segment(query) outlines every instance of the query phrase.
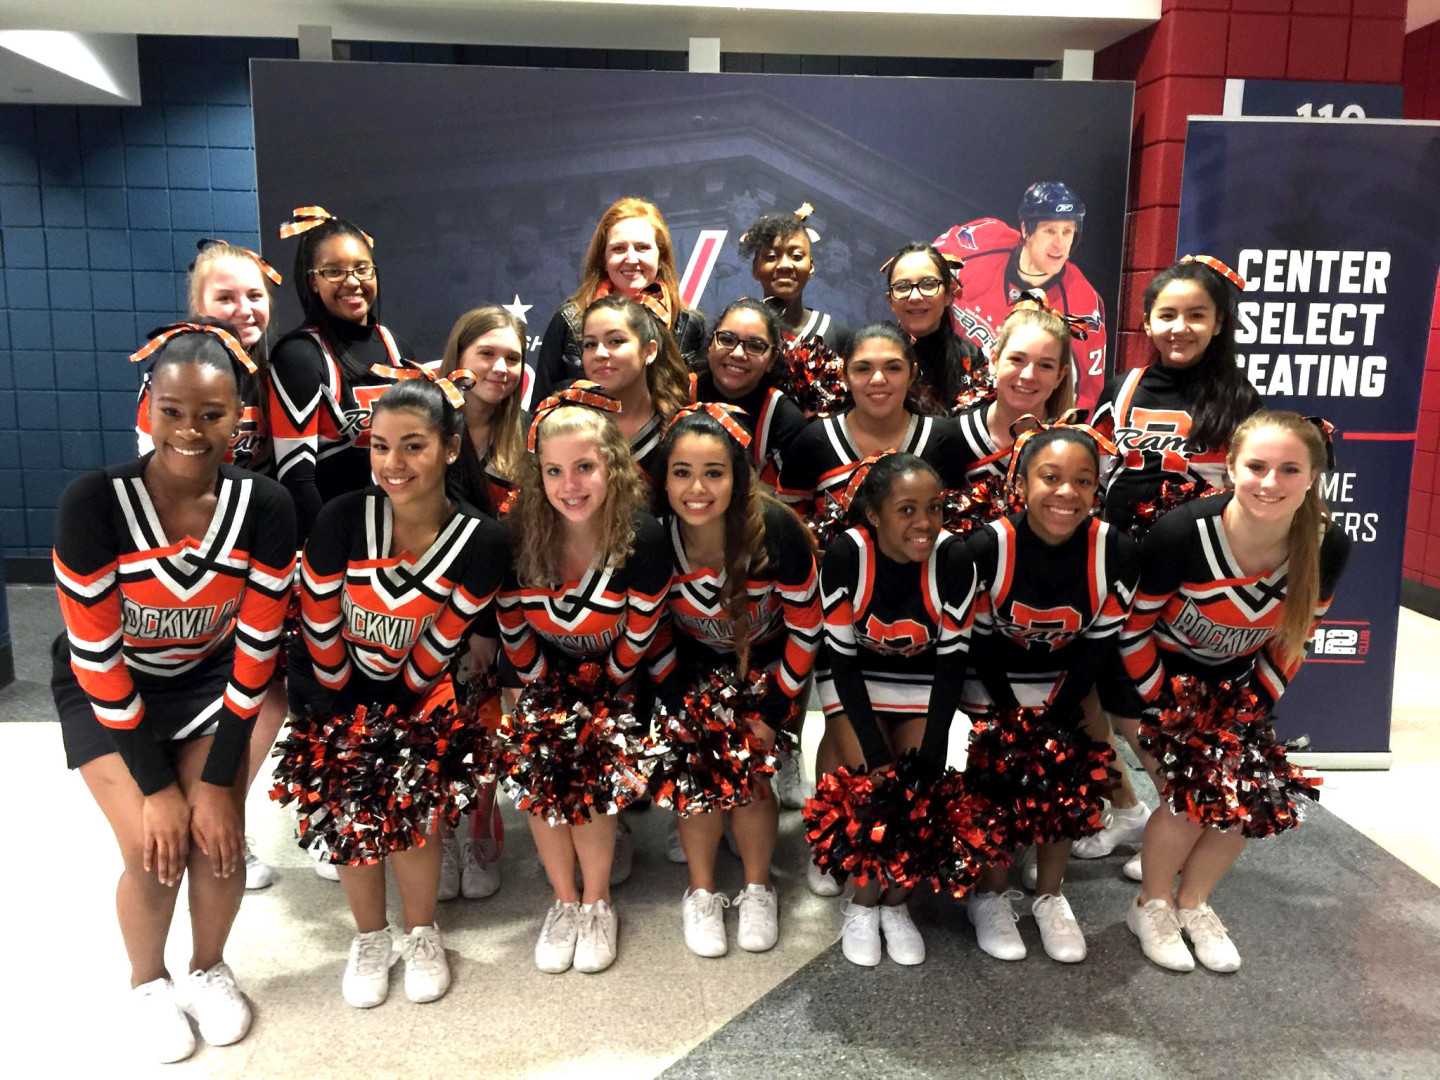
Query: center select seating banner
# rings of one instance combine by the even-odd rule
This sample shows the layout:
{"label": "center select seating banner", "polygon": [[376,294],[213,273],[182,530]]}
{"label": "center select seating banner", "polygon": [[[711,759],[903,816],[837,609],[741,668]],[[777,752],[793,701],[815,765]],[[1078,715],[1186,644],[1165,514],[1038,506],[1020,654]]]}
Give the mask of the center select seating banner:
{"label": "center select seating banner", "polygon": [[[1121,262],[1133,91],[1130,83],[680,73],[255,60],[251,74],[263,252],[288,276],[294,247],[274,232],[295,206],[317,204],[360,225],[376,238],[383,320],[413,343],[423,361],[438,359],[455,316],[479,303],[519,303],[532,333],[532,357],[552,313],[577,287],[582,256],[599,215],[620,195],[639,195],[654,200],[668,220],[686,301],[713,317],[727,302],[758,290],[736,242],[755,217],[812,203],[816,268],[805,302],[853,327],[890,316],[879,265],[905,242],[934,239],[954,226],[993,216],[1015,228],[1021,196],[1036,181],[1062,181],[1083,201],[1087,214],[1071,260],[1099,294],[1107,322],[1115,316]],[[298,322],[299,310],[288,280],[273,323],[281,331]],[[1077,359],[1098,378],[1109,359],[1093,346]]]}
{"label": "center select seating banner", "polygon": [[1238,361],[1269,406],[1327,417],[1336,427],[1336,467],[1323,482],[1334,520],[1356,544],[1332,608],[1312,640],[1306,669],[1283,698],[1277,728],[1284,739],[1309,734],[1316,752],[1359,753],[1388,751],[1405,521],[1440,242],[1440,124],[1354,120],[1206,119],[1189,123],[1181,197],[1178,250],[1213,254],[1245,277],[1236,330]]}

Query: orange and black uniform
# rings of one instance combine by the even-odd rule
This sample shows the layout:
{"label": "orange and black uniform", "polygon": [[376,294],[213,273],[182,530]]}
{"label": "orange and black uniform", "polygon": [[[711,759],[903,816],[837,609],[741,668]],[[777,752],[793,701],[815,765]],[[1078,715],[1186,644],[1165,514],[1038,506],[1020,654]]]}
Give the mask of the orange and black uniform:
{"label": "orange and black uniform", "polygon": [[[242,413],[225,460],[238,467],[270,475],[275,469],[263,397],[267,391],[261,377],[232,362]],[[142,382],[137,404],[136,430],[138,449],[141,456],[154,450],[150,427],[149,410],[150,376],[147,372]]]}
{"label": "orange and black uniform", "polygon": [[766,379],[740,398],[728,398],[716,387],[712,374],[708,370],[691,374],[691,402],[712,402],[736,406],[744,412],[735,419],[753,436],[748,453],[757,473],[766,484],[776,486],[783,463],[784,456],[809,425],[801,409]]}
{"label": "orange and black uniform", "polygon": [[261,705],[275,667],[295,556],[295,514],[290,498],[277,482],[222,464],[216,482],[216,506],[205,536],[168,540],[142,476],[148,457],[81,476],[66,489],[59,504],[53,562],[65,632],[55,643],[52,685],[70,767],[76,768],[104,754],[119,751],[143,794],[152,794],[175,782],[174,753],[184,739],[215,736],[201,778],[217,785],[233,785],[247,748],[250,726]]}

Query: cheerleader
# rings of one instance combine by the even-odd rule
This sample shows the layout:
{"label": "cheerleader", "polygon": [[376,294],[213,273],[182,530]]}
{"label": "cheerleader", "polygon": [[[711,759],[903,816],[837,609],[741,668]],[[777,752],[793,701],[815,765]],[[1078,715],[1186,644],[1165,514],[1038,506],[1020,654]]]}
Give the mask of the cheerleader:
{"label": "cheerleader", "polygon": [[818,338],[841,355],[849,348],[849,331],[829,313],[805,307],[804,291],[815,269],[813,245],[819,242],[819,234],[806,224],[814,209],[808,202],[793,212],[763,215],[751,224],[739,239],[739,255],[750,261],[752,276],[759,285],[767,304],[775,301],[781,312],[781,324],[786,340],[810,341]]}
{"label": "cheerleader", "polygon": [[277,476],[295,498],[302,540],[307,537],[322,505],[340,495],[370,485],[369,418],[372,405],[392,382],[372,371],[375,364],[398,370],[414,352],[378,319],[379,282],[372,238],[355,224],[333,216],[321,207],[299,207],[280,229],[281,239],[299,235],[292,277],[305,320],[281,339],[272,353],[269,410]]}
{"label": "cheerleader", "polygon": [[[1352,546],[1343,531],[1332,523],[1320,492],[1321,473],[1332,467],[1324,423],[1286,412],[1259,411],[1242,422],[1229,440],[1227,475],[1232,491],[1191,501],[1159,520],[1142,541],[1140,588],[1120,641],[1125,665],[1150,709],[1140,739],[1163,796],[1145,831],[1142,887],[1125,920],[1151,962],[1175,971],[1193,970],[1195,959],[1214,972],[1232,972],[1240,966],[1240,955],[1210,904],[1211,895],[1244,849],[1246,837],[1272,834],[1297,824],[1296,794],[1315,795],[1285,759],[1268,717],[1303,661],[1306,642],[1329,607]],[[1176,707],[1171,679],[1188,674],[1213,692],[1228,683],[1254,695],[1258,718],[1246,722],[1243,707],[1219,719]],[[1227,734],[1223,755],[1205,754],[1217,730]]]}
{"label": "cheerleader", "polygon": [[[301,578],[305,649],[291,651],[288,678],[300,712],[318,718],[352,715],[358,707],[392,706],[412,724],[435,723],[454,708],[454,690],[447,668],[468,627],[493,601],[509,558],[503,530],[493,519],[447,496],[445,475],[460,453],[463,426],[458,377],[432,382],[428,374],[414,367],[373,404],[368,457],[378,485],[341,495],[324,506],[304,550]],[[388,998],[389,968],[403,956],[405,996],[414,1003],[438,1000],[449,988],[450,974],[435,913],[442,845],[421,840],[414,846],[338,867],[356,928],[342,981],[343,1000],[355,1008],[371,1008]],[[386,908],[386,863],[395,875],[404,917],[403,933],[390,929]],[[346,859],[344,850],[331,850],[331,861]]]}
{"label": "cheerleader", "polygon": [[585,311],[582,322],[581,351],[584,375],[622,405],[614,422],[628,442],[633,460],[644,476],[649,474],[667,422],[687,401],[687,375],[671,334],[647,305],[622,295],[609,295],[594,301]]}
{"label": "cheerleader", "polygon": [[[922,748],[930,761],[943,765],[949,726],[959,702],[959,682],[933,690],[938,666],[964,670],[975,574],[960,540],[941,530],[941,478],[932,464],[911,453],[890,453],[868,469],[848,510],[853,526],[835,538],[826,549],[821,574],[825,645],[817,681],[828,737],[816,770],[827,773],[841,764],[877,771],[908,751]],[[854,964],[873,967],[881,961],[881,938],[892,960],[904,966],[924,961],[925,945],[907,910],[908,890],[877,880],[858,888],[843,911],[842,952]],[[811,875],[832,886],[810,884],[821,895],[839,894],[838,882],[812,868]]]}
{"label": "cheerleader", "polygon": [[[1024,511],[992,522],[965,541],[978,578],[971,674],[965,684],[962,707],[976,719],[965,776],[967,787],[1018,811],[1014,839],[1020,846],[1038,843],[1036,898],[1032,908],[1046,953],[1059,962],[1076,963],[1086,956],[1085,939],[1061,888],[1072,839],[1099,828],[1102,802],[1092,769],[1109,767],[1110,747],[1091,738],[1084,726],[1083,703],[1094,684],[1096,667],[1113,644],[1132,602],[1139,570],[1135,542],[1122,531],[1093,516],[1101,468],[1100,450],[1113,451],[1107,441],[1086,428],[1059,424],[1023,435],[1010,473],[1026,503]],[[1001,960],[1023,960],[1027,950],[1017,930],[1004,866],[988,870],[967,904],[981,950]],[[1037,718],[1012,720],[1004,713],[1019,708],[1044,710]]]}
{"label": "cheerleader", "polygon": [[[1156,275],[1145,289],[1143,329],[1156,351],[1149,364],[1110,379],[1092,415],[1094,427],[1111,437],[1119,449],[1119,462],[1106,480],[1103,498],[1105,519],[1126,530],[1153,521],[1167,503],[1166,490],[1192,494],[1203,488],[1222,488],[1231,433],[1242,420],[1260,408],[1260,398],[1236,364],[1234,336],[1236,295],[1243,281],[1223,263],[1209,256],[1189,256]],[[1084,858],[1103,858],[1120,845],[1139,844],[1151,811],[1139,801],[1126,774],[1124,786],[1116,790],[1104,830],[1075,844],[1075,855]],[[1136,722],[1113,712],[1109,720],[1138,752]],[[1114,659],[1102,680],[1102,686],[1126,681]],[[1138,881],[1140,868],[1138,853],[1125,867],[1125,874]]]}
{"label": "cheerleader", "polygon": [[638,301],[643,295],[654,307],[660,320],[672,334],[685,365],[697,364],[706,339],[704,315],[683,305],[669,228],[656,205],[644,199],[627,195],[611,204],[597,224],[582,261],[580,286],[552,317],[542,338],[536,378],[527,402],[538,402],[558,386],[583,374],[582,316],[595,300],[615,293]]}
{"label": "cheerleader", "polygon": [[913,243],[903,247],[880,267],[886,278],[886,296],[901,328],[912,337],[919,362],[917,397],[921,412],[943,416],[967,405],[990,385],[987,364],[979,348],[955,333],[946,312],[957,288],[952,266],[931,244]]}
{"label": "cheerleader", "polygon": [[279,484],[224,462],[242,414],[229,333],[199,326],[175,331],[156,349],[150,382],[149,428],[155,449],[138,460],[84,475],[68,486],[58,505],[54,566],[65,633],[54,642],[52,687],[69,767],[78,770],[116,836],[124,865],[115,900],[131,969],[134,1031],[146,1054],[167,1063],[189,1057],[196,1043],[164,963],[165,944],[182,878],[187,874],[192,946],[184,990],[202,1038],[216,1047],[240,1040],[250,1027],[250,1008],[222,954],[244,890],[244,760],[251,727],[274,668],[294,563],[295,521],[291,501]]}
{"label": "cheerleader", "polygon": [[[582,379],[540,405],[529,431],[534,452],[523,459],[520,493],[508,520],[515,539],[516,559],[500,597],[499,620],[505,654],[524,685],[555,679],[584,660],[602,665],[610,692],[627,691],[640,662],[651,645],[669,585],[670,559],[660,524],[644,510],[649,493],[620,430],[610,417],[619,404]],[[536,966],[544,972],[600,972],[615,962],[618,920],[610,899],[610,875],[616,847],[616,813],[591,813],[584,824],[549,824],[537,810],[528,823],[555,895],[534,949]],[[549,756],[574,754],[574,744],[544,749]],[[582,891],[574,885],[577,860],[583,880]]]}
{"label": "cheerleader", "polygon": [[[665,483],[672,568],[668,615],[652,667],[673,710],[679,713],[684,690],[700,685],[717,665],[731,665],[742,682],[753,672],[767,672],[767,685],[754,726],[765,753],[774,748],[777,732],[801,709],[820,636],[821,615],[813,543],[795,515],[760,487],[747,453],[752,438],[730,408],[711,403],[689,407],[670,427],[660,453]],[[737,943],[745,951],[762,952],[774,947],[778,934],[778,898],[769,876],[777,836],[778,806],[766,778],[755,776],[753,798],[729,812],[735,845],[744,868],[745,886],[733,901],[738,910]],[[727,815],[714,809],[679,817],[678,828],[690,879],[681,907],[685,943],[698,956],[719,957],[728,951],[723,911],[731,902],[716,890],[715,861]]]}

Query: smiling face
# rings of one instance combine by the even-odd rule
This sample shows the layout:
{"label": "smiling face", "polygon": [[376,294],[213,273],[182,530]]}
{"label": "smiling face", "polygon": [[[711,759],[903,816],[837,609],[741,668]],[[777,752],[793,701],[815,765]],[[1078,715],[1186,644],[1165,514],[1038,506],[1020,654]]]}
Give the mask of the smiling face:
{"label": "smiling face", "polygon": [[1233,450],[1228,465],[1228,473],[1235,492],[1235,498],[1247,515],[1262,521],[1273,522],[1287,521],[1297,511],[1314,482],[1316,473],[1306,444],[1293,433],[1276,426],[1262,426],[1252,430]]}
{"label": "smiling face", "polygon": [[173,363],[161,367],[151,380],[149,398],[151,436],[155,449],[155,459],[167,473],[190,480],[212,475],[225,458],[240,415],[240,406],[233,374],[205,363]]}
{"label": "smiling face", "polygon": [[845,376],[856,409],[871,419],[879,421],[888,419],[904,408],[906,395],[916,376],[914,368],[897,343],[882,337],[874,337],[862,341],[855,347],[845,365]]}
{"label": "smiling face", "polygon": [[1045,541],[1056,545],[1068,539],[1087,518],[1094,504],[1098,480],[1095,458],[1085,446],[1070,440],[1055,440],[1029,454],[1021,484],[1026,503],[1027,519],[1033,531]]}
{"label": "smiling face", "polygon": [[1182,368],[1191,366],[1202,357],[1211,340],[1220,328],[1221,321],[1213,300],[1201,284],[1195,280],[1179,279],[1170,282],[1158,294],[1145,320],[1144,328],[1165,366]]}
{"label": "smiling face", "polygon": [[[336,282],[327,281],[320,272],[311,272],[309,276],[310,287],[319,297],[327,311],[336,318],[359,323],[366,321],[378,293],[378,275],[371,276],[369,280],[360,281],[351,273]],[[373,254],[360,239],[350,234],[336,234],[321,242],[315,249],[312,271],[334,268],[349,270],[360,267],[373,267]]]}
{"label": "smiling face", "polygon": [[812,251],[809,237],[803,228],[790,235],[779,239],[775,243],[757,251],[752,261],[752,274],[765,295],[789,302],[792,298],[801,295],[813,271]]}
{"label": "smiling face", "polygon": [[471,371],[475,376],[475,383],[466,395],[492,406],[502,403],[518,387],[523,363],[520,340],[515,331],[506,325],[488,331],[478,337],[461,351],[457,361],[457,367]]}
{"label": "smiling face", "polygon": [[261,340],[270,321],[270,297],[260,267],[251,258],[219,258],[210,263],[200,290],[200,300],[196,314],[221,320],[232,328],[247,351]]}
{"label": "smiling face", "polygon": [[[898,259],[891,268],[888,283],[890,289],[889,302],[900,326],[915,338],[923,337],[937,329],[951,296],[943,289],[943,274],[926,252],[910,252]],[[895,294],[895,288],[910,285],[898,299]],[[926,296],[921,294],[932,289],[934,295]],[[942,287],[935,289],[935,282],[942,282]]]}
{"label": "smiling face", "polygon": [[692,527],[699,527],[722,518],[730,505],[735,484],[729,449],[722,438],[704,434],[688,434],[676,439],[669,459],[666,477],[666,492],[671,508],[684,523]]}
{"label": "smiling face", "polygon": [[373,413],[370,432],[370,467],[384,492],[398,506],[433,497],[444,485],[446,468],[458,452],[458,435],[447,445],[440,432],[424,413],[408,408],[378,409]]}
{"label": "smiling face", "polygon": [[607,307],[599,307],[585,318],[581,343],[582,363],[586,377],[599,384],[613,396],[620,397],[638,380],[643,381],[646,366],[654,361],[659,349],[659,341],[642,342],[623,312]]}
{"label": "smiling face", "polygon": [[1021,268],[1024,273],[1049,277],[1060,272],[1069,258],[1076,234],[1076,222],[1068,220],[1042,220],[1034,223],[1023,242]]}
{"label": "smiling face", "polygon": [[1063,349],[1060,341],[1039,326],[1020,324],[1010,332],[995,362],[996,396],[1003,407],[1017,415],[1032,413],[1043,418],[1044,405],[1063,378]]}
{"label": "smiling face", "polygon": [[871,509],[867,513],[881,549],[892,560],[903,562],[920,562],[930,557],[941,528],[942,510],[939,481],[930,472],[917,470],[897,475],[892,482],[889,492],[878,509]]}
{"label": "smiling face", "polygon": [[590,521],[604,506],[607,491],[608,475],[597,440],[592,434],[573,433],[556,435],[542,439],[538,453],[542,479],[546,496],[551,505],[566,521],[579,525]]}
{"label": "smiling face", "polygon": [[653,284],[658,275],[660,253],[654,226],[644,218],[625,218],[613,225],[607,234],[604,255],[606,273],[613,287],[622,292],[633,295]]}
{"label": "smiling face", "polygon": [[[766,321],[758,312],[744,308],[738,308],[729,312],[714,329],[707,355],[707,362],[717,389],[729,399],[741,398],[756,387],[769,369],[775,355],[775,343],[772,339]],[[723,343],[731,338],[735,339],[728,350]],[[769,348],[762,352],[763,345]]]}

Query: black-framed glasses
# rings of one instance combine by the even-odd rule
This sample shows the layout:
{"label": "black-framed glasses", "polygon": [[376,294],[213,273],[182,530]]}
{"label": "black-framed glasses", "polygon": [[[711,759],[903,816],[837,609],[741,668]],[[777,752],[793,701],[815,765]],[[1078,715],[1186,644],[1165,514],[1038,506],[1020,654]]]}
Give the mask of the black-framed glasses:
{"label": "black-framed glasses", "polygon": [[737,345],[741,346],[745,355],[753,359],[762,359],[769,355],[773,348],[771,343],[757,337],[742,338],[731,331],[716,330],[711,337],[715,345],[727,353],[733,352]]}
{"label": "black-framed glasses", "polygon": [[926,277],[916,281],[902,280],[890,283],[887,287],[887,292],[890,298],[898,302],[908,299],[913,293],[918,292],[921,297],[928,299],[939,295],[944,286],[943,280],[937,277]]}
{"label": "black-framed glasses", "polygon": [[375,279],[377,269],[374,263],[365,262],[348,267],[329,265],[311,269],[309,273],[320,277],[327,282],[333,284],[338,284],[342,282],[348,277],[352,276],[359,282],[365,282]]}

